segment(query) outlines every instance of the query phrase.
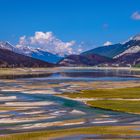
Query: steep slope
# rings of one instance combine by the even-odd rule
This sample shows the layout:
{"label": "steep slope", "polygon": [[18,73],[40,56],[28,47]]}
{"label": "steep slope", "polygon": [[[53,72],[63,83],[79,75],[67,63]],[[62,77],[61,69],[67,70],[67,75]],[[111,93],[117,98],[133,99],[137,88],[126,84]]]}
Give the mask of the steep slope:
{"label": "steep slope", "polygon": [[98,47],[96,48],[82,53],[83,55],[92,54],[96,54],[107,57],[112,58],[116,58],[123,55],[124,54],[129,53],[133,52],[131,53],[135,53],[139,51],[140,51],[140,35],[136,35],[138,36],[135,36],[127,41],[127,42],[121,44],[121,43],[113,45]]}
{"label": "steep slope", "polygon": [[114,58],[118,58],[126,54],[134,54],[140,52],[140,46],[133,46],[129,48],[120,54],[114,57]]}
{"label": "steep slope", "polygon": [[114,58],[115,64],[118,64],[120,66],[126,66],[126,65],[130,66],[134,66],[140,64],[140,51],[136,53],[127,53],[115,59]]}
{"label": "steep slope", "polygon": [[43,50],[39,48],[24,47],[19,47],[17,48],[16,46],[15,52],[17,52],[17,53],[32,57],[46,62],[57,64],[57,63],[63,58],[55,54],[53,54],[45,50]]}
{"label": "steep slope", "polygon": [[59,64],[65,66],[93,66],[101,64],[105,62],[112,62],[112,60],[103,56],[95,55],[72,55],[68,56],[62,60]]}
{"label": "steep slope", "polygon": [[82,53],[82,55],[95,54],[107,57],[112,58],[117,55],[124,51],[126,49],[121,45],[123,44],[116,44],[114,45],[104,46],[93,49]]}
{"label": "steep slope", "polygon": [[14,50],[14,46],[12,46],[9,42],[1,41],[0,42],[0,48],[2,49],[6,49],[11,51]]}
{"label": "steep slope", "polygon": [[41,60],[47,62],[56,64],[63,58],[59,56],[48,52],[43,50],[39,48],[35,49],[36,48],[26,47],[16,47],[12,45],[8,42],[0,42],[0,48],[7,49],[19,54],[25,55],[26,56],[33,57],[33,58]]}
{"label": "steep slope", "polygon": [[36,51],[30,52],[32,53],[28,56],[30,56],[37,59],[42,60],[47,62],[56,64],[64,58],[57,55],[50,53],[46,51],[44,51],[40,49],[36,49]]}
{"label": "steep slope", "polygon": [[50,67],[54,65],[52,64],[38,60],[30,57],[15,53],[10,50],[6,49],[0,48],[0,67]]}
{"label": "steep slope", "polygon": [[75,65],[73,66],[80,65],[89,65],[87,66],[101,65],[101,64],[105,66],[134,66],[139,64],[140,58],[140,35],[137,35],[130,39],[126,42],[121,44],[117,44],[108,46],[99,47],[85,52],[80,55],[72,55],[65,58],[61,63],[61,64],[66,65]]}
{"label": "steep slope", "polygon": [[125,43],[122,45],[127,47],[126,48],[122,53],[121,53],[114,57],[114,58],[118,58],[126,54],[136,53],[140,51],[140,35],[136,35],[138,36],[135,36]]}
{"label": "steep slope", "polygon": [[115,63],[116,64],[120,66],[126,66],[124,65],[134,66],[140,64],[140,35],[138,35],[133,37],[130,39],[130,40],[123,44],[123,45],[127,46],[127,49],[118,55],[114,57]]}

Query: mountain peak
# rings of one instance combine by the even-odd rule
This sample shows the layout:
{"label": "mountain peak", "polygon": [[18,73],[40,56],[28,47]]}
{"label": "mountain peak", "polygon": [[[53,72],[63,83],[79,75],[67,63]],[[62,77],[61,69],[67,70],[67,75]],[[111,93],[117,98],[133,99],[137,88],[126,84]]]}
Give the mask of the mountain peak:
{"label": "mountain peak", "polygon": [[8,41],[0,41],[0,48],[2,49],[13,50],[14,48],[13,44],[12,46]]}
{"label": "mountain peak", "polygon": [[132,40],[139,41],[140,41],[140,34],[137,35],[132,38]]}

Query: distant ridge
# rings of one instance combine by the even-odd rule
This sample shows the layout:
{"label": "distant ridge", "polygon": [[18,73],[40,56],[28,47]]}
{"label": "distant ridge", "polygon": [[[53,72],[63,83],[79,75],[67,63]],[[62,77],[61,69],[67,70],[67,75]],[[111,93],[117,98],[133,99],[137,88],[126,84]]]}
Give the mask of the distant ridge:
{"label": "distant ridge", "polygon": [[0,48],[0,67],[50,67],[54,66],[53,64],[49,63],[39,60],[26,56],[12,52],[11,50],[5,49]]}
{"label": "distant ridge", "polygon": [[[96,54],[107,57],[112,58],[116,58],[120,56],[121,54],[125,54],[125,52],[128,53],[134,52],[138,53],[136,52],[140,51],[140,35],[135,35],[137,36],[132,37],[127,41],[124,43],[120,43],[112,45],[105,46],[99,47],[86,51],[80,54],[84,55],[91,54]],[[129,49],[131,51],[126,51]]]}
{"label": "distant ridge", "polygon": [[132,37],[127,41],[123,43],[120,43],[112,45],[99,47],[82,53],[78,55],[75,55],[75,54],[62,57],[56,55],[45,51],[39,48],[35,49],[29,47],[25,47],[19,48],[15,47],[8,42],[0,42],[0,67],[13,67],[11,66],[20,67],[40,67],[61,66],[113,66],[117,67],[122,66],[133,66],[140,65],[140,35],[135,35],[137,36]]}
{"label": "distant ridge", "polygon": [[68,56],[61,61],[60,64],[60,65],[67,66],[92,66],[100,64],[107,62],[112,62],[112,59],[102,56],[94,54],[90,54],[86,55],[72,55]]}
{"label": "distant ridge", "polygon": [[61,64],[68,66],[74,65],[75,66],[83,65],[86,66],[132,66],[139,65],[140,63],[140,35],[137,35],[131,38],[127,41],[123,43],[120,43],[112,45],[99,47],[84,52],[79,55],[72,55],[68,56],[61,61],[60,64],[63,65]]}
{"label": "distant ridge", "polygon": [[123,53],[124,47],[123,49],[122,44],[119,43],[117,44],[106,46],[104,46],[98,47],[94,49],[92,49],[88,51],[81,53],[82,55],[95,54],[107,57],[112,58],[121,53],[122,51]]}
{"label": "distant ridge", "polygon": [[0,48],[9,50],[14,52],[20,54],[31,57],[37,59],[47,62],[55,64],[56,64],[64,57],[61,57],[57,55],[51,53],[43,50],[39,48],[22,47],[16,47],[11,44],[8,42],[1,41],[0,44]]}

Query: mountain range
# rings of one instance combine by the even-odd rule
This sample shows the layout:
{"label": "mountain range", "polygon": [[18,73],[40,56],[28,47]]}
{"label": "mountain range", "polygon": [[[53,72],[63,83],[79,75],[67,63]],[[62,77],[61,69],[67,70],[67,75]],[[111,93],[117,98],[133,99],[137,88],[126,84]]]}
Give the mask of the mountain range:
{"label": "mountain range", "polygon": [[[68,56],[61,61],[60,64],[66,66],[76,66],[76,61],[77,63],[77,65],[81,65],[86,66],[84,65],[91,66],[128,66],[132,66],[139,65],[140,63],[140,35],[138,35],[131,38],[127,41],[123,43],[113,44],[115,45],[104,46],[98,47],[94,49],[89,50],[80,54],[80,55],[75,56],[75,55]],[[75,58],[79,58],[78,60]],[[79,60],[80,58],[80,62]]]}
{"label": "mountain range", "polygon": [[140,65],[140,35],[136,35],[125,42],[107,46],[103,46],[92,49],[77,55],[74,54],[63,57],[60,56],[49,52],[40,48],[22,47],[16,47],[12,45],[8,42],[0,42],[0,67],[13,67],[11,66],[20,67],[40,67],[61,66],[135,66]]}
{"label": "mountain range", "polygon": [[47,62],[54,64],[56,64],[64,58],[58,55],[54,54],[53,54],[49,52],[45,51],[40,48],[23,47],[16,47],[12,45],[8,42],[0,42],[0,48],[9,50],[18,54],[20,54],[31,57],[37,59]]}
{"label": "mountain range", "polygon": [[0,48],[0,67],[53,67],[54,65],[50,63],[46,62],[36,59],[34,59],[34,58],[19,54],[11,51],[7,49],[4,49]]}

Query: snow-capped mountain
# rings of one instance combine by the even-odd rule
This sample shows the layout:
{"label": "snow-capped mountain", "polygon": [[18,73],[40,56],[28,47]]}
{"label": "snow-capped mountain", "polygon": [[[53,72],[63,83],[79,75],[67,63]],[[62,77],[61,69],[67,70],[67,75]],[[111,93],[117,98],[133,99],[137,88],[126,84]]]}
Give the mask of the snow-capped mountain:
{"label": "snow-capped mountain", "polygon": [[133,39],[131,40],[140,41],[140,34],[137,35],[131,38]]}
{"label": "snow-capped mountain", "polygon": [[133,46],[129,48],[123,52],[113,58],[118,58],[126,54],[134,54],[140,52],[140,46]]}
{"label": "snow-capped mountain", "polygon": [[42,50],[38,48],[39,49],[34,50],[32,54],[30,55],[34,58],[35,58],[45,61],[56,64],[62,59],[62,57],[48,52]]}
{"label": "snow-capped mountain", "polygon": [[62,57],[51,53],[43,50],[39,48],[34,49],[36,48],[26,47],[21,47],[23,48],[19,47],[17,48],[16,46],[16,52],[20,53],[21,54],[35,58],[46,62],[57,64],[62,58]]}
{"label": "snow-capped mountain", "polygon": [[133,37],[130,39],[130,40],[123,44],[123,46],[126,46],[126,49],[121,53],[115,56],[114,58],[118,58],[126,54],[134,54],[140,52],[140,35],[138,35]]}
{"label": "snow-capped mountain", "polygon": [[136,53],[126,53],[116,59],[114,59],[114,63],[112,64],[117,64],[119,66],[135,66],[139,64],[140,64],[140,51]]}
{"label": "snow-capped mountain", "polygon": [[59,56],[48,52],[43,50],[39,48],[35,49],[36,48],[26,47],[16,47],[12,45],[8,42],[0,42],[0,48],[9,50],[14,52],[20,54],[31,57],[37,59],[47,62],[56,64],[63,58]]}
{"label": "snow-capped mountain", "polygon": [[123,51],[123,52],[116,56],[114,58],[115,63],[120,66],[127,65],[132,66],[139,65],[140,63],[140,35],[139,35],[132,37],[130,40],[123,44],[124,45],[126,46],[126,50]]}
{"label": "snow-capped mountain", "polygon": [[131,52],[132,53],[138,52],[139,51],[140,41],[132,40],[127,41],[129,42],[124,43],[120,43],[107,46],[98,47],[94,49],[81,53],[85,55],[90,54],[96,54],[107,57],[114,59],[112,58],[118,58],[118,57],[123,55],[123,54]]}
{"label": "snow-capped mountain", "polygon": [[103,46],[92,49],[88,51],[82,53],[82,55],[95,54],[107,57],[112,58],[121,53],[122,51],[123,53],[124,47],[123,49],[122,44],[118,43],[119,44],[115,44],[107,46]]}
{"label": "snow-capped mountain", "polygon": [[55,54],[50,53],[45,50],[40,48],[24,47],[17,46],[15,47],[8,42],[0,42],[0,49],[3,49],[11,51],[15,53],[19,54],[43,61],[55,64],[58,64],[68,66],[72,65],[77,66],[81,65],[88,66],[102,65],[103,64],[120,66],[127,65],[132,65],[139,64],[140,62],[140,35],[139,35],[132,37],[127,41],[123,43],[120,43],[112,45],[99,47],[82,53],[83,54],[77,55],[72,55],[66,56],[62,58],[62,57]]}
{"label": "snow-capped mountain", "polygon": [[54,66],[54,65],[47,62],[42,61],[31,57],[20,54],[13,51],[14,49],[12,45],[7,42],[0,42],[0,67],[50,67]]}
{"label": "snow-capped mountain", "polygon": [[[61,64],[65,64],[70,65],[72,64],[77,65],[81,64],[88,65],[96,65],[103,64],[103,63],[108,65],[123,66],[131,65],[134,66],[134,65],[139,63],[140,61],[140,35],[138,35],[131,38],[127,41],[123,43],[120,43],[112,45],[106,46],[98,47],[94,49],[84,52],[77,56],[65,57],[67,58],[62,61],[61,60]],[[100,56],[100,59],[99,59],[96,57],[90,57],[95,55]],[[111,59],[113,60],[108,60],[107,58]]]}
{"label": "snow-capped mountain", "polygon": [[123,43],[120,43],[107,46],[98,47],[94,49],[92,49],[88,51],[81,53],[85,55],[90,54],[96,54],[107,57],[112,58],[117,58],[125,54],[130,53],[136,53],[140,51],[140,35],[138,35],[133,37],[132,37],[127,41]]}
{"label": "snow-capped mountain", "polygon": [[0,42],[0,48],[3,49],[12,50],[10,51],[14,50],[14,46],[12,46],[9,42],[1,41]]}

